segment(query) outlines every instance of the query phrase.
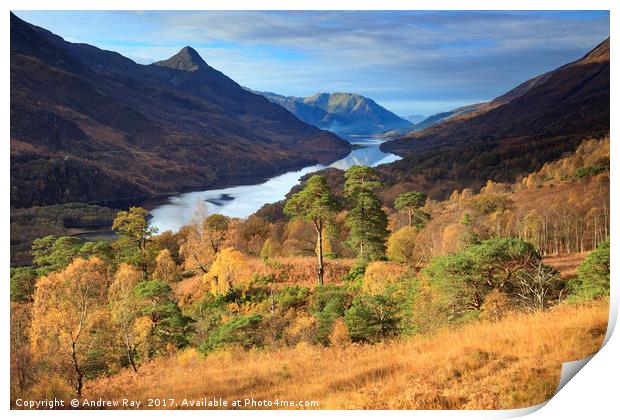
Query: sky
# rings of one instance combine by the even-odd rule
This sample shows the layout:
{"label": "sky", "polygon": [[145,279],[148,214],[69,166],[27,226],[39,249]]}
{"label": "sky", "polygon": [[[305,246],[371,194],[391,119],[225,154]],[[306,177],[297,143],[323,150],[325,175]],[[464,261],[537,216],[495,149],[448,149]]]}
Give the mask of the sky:
{"label": "sky", "polygon": [[257,90],[297,96],[310,96],[317,92],[353,92],[369,97],[399,115],[429,115],[465,105],[493,99],[528,79],[579,58],[610,35],[609,11],[395,11],[389,12],[311,11],[15,11],[20,18],[49,30],[71,42],[82,42],[118,52],[144,65],[170,57],[187,45],[194,47],[206,62],[244,86]]}

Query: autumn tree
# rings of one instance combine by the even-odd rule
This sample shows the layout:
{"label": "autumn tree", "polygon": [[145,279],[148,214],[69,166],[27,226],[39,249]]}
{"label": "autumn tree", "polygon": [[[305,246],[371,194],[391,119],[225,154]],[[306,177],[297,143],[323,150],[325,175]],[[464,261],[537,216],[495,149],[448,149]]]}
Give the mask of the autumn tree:
{"label": "autumn tree", "polygon": [[141,311],[140,302],[136,295],[134,290],[136,286],[141,280],[141,272],[129,264],[122,264],[117,271],[109,290],[109,303],[111,314],[111,321],[117,332],[119,340],[122,344],[127,363],[131,366],[134,371],[137,371],[137,350],[140,335],[138,319],[142,316]]}
{"label": "autumn tree", "polygon": [[385,244],[388,234],[388,219],[382,208],[381,200],[377,196],[375,192],[381,185],[378,175],[374,169],[364,166],[354,165],[345,172],[345,181],[344,192],[350,206],[347,218],[347,225],[350,229],[350,237],[348,242],[351,247],[359,249],[358,257],[363,260],[376,259],[385,255]]}
{"label": "autumn tree", "polygon": [[514,201],[504,194],[480,194],[471,200],[470,204],[472,208],[481,214],[488,215],[498,212],[504,212],[510,210],[514,207]]}
{"label": "autumn tree", "polygon": [[184,238],[180,247],[180,253],[184,261],[185,269],[192,270],[199,270],[206,274],[216,255],[224,245],[227,245],[230,239],[230,233],[232,226],[230,218],[219,214],[208,215],[206,206],[203,202],[199,202],[193,216],[191,225],[187,226],[184,233]]}
{"label": "autumn tree", "polygon": [[113,223],[112,228],[123,240],[124,243],[132,244],[136,246],[137,250],[134,261],[142,272],[144,281],[148,279],[148,254],[147,245],[153,235],[157,233],[157,228],[149,226],[147,221],[148,211],[140,207],[130,207],[129,211],[122,211],[118,213]]}
{"label": "autumn tree", "polygon": [[242,253],[232,248],[225,248],[219,252],[216,259],[212,265],[209,271],[205,276],[205,280],[210,283],[212,295],[225,294],[236,288],[242,287],[254,274],[247,263],[247,257]]}
{"label": "autumn tree", "polygon": [[420,210],[425,205],[427,197],[425,194],[415,191],[400,194],[396,199],[394,203],[395,208],[399,210],[406,211],[409,219],[409,226],[412,227],[422,228],[430,218],[430,216]]}
{"label": "autumn tree", "polygon": [[338,318],[334,323],[329,339],[331,347],[340,348],[348,347],[351,343],[351,339],[345,322],[343,318]]}
{"label": "autumn tree", "polygon": [[92,357],[95,349],[104,344],[107,327],[108,312],[106,307],[107,299],[107,269],[100,259],[94,257],[88,260],[77,258],[62,272],[53,273],[39,280],[34,297],[31,335],[32,349],[35,354],[43,359],[46,365],[67,373],[77,395],[81,395],[84,379],[88,372],[87,366],[92,363]]}
{"label": "autumn tree", "polygon": [[213,254],[217,254],[226,240],[229,224],[229,218],[220,214],[214,214],[209,216],[204,220],[203,227],[206,236],[213,252]]}
{"label": "autumn tree", "polygon": [[422,259],[422,257],[417,249],[417,245],[416,241],[419,233],[416,228],[410,226],[406,226],[391,234],[388,239],[387,250],[387,257],[391,260],[418,266]]}
{"label": "autumn tree", "polygon": [[283,249],[287,255],[315,255],[317,244],[316,239],[317,236],[311,223],[300,219],[293,219],[286,224],[284,235]]}
{"label": "autumn tree", "polygon": [[284,209],[285,214],[294,219],[302,219],[311,222],[315,230],[317,238],[317,249],[316,253],[318,260],[317,276],[319,285],[323,285],[324,270],[323,255],[323,249],[324,233],[327,226],[333,218],[339,207],[338,203],[334,197],[324,177],[316,175],[309,178],[303,189],[292,196],[286,203]]}
{"label": "autumn tree", "polygon": [[276,256],[280,254],[281,248],[279,244],[275,240],[271,238],[267,238],[261,250],[260,256],[265,260]]}
{"label": "autumn tree", "polygon": [[10,310],[10,370],[11,392],[12,399],[17,395],[23,395],[26,390],[33,384],[36,378],[36,373],[30,343],[30,330],[32,314],[30,305],[12,302]]}
{"label": "autumn tree", "polygon": [[170,283],[178,280],[178,268],[175,262],[172,258],[170,251],[167,249],[162,249],[158,254],[155,260],[155,269],[153,273],[154,279],[161,281]]}

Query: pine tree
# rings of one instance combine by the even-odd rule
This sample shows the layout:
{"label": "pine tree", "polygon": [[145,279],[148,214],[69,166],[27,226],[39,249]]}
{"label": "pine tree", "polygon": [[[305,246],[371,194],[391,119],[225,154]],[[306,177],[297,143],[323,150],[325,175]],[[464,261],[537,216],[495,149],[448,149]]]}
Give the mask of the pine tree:
{"label": "pine tree", "polygon": [[387,226],[388,222],[387,216],[382,209],[382,203],[374,192],[382,185],[375,170],[369,167],[355,165],[345,172],[346,179],[344,190],[351,207],[347,217],[347,224],[350,229],[350,236],[348,243],[351,247],[359,249],[358,257],[363,260],[371,260],[385,257],[386,241],[388,234]]}
{"label": "pine tree", "polygon": [[396,199],[394,203],[396,209],[406,211],[409,219],[409,226],[422,228],[429,219],[428,215],[420,210],[419,209],[425,205],[427,197],[425,194],[415,191],[400,194]]}
{"label": "pine tree", "polygon": [[294,219],[302,219],[311,222],[315,229],[317,236],[317,250],[318,266],[317,275],[319,284],[323,285],[324,270],[323,257],[324,252],[323,247],[325,229],[332,220],[339,207],[338,203],[332,193],[324,177],[316,175],[310,178],[306,183],[305,187],[299,192],[294,194],[286,203],[284,210],[285,214]]}
{"label": "pine tree", "polygon": [[118,213],[113,223],[112,230],[118,234],[125,243],[135,245],[137,248],[136,252],[132,259],[135,264],[139,267],[143,274],[143,279],[147,281],[148,277],[147,265],[148,257],[147,245],[150,241],[152,236],[158,232],[157,228],[153,227],[149,227],[147,219],[148,215],[148,211],[140,207],[130,207],[129,211],[122,211]]}

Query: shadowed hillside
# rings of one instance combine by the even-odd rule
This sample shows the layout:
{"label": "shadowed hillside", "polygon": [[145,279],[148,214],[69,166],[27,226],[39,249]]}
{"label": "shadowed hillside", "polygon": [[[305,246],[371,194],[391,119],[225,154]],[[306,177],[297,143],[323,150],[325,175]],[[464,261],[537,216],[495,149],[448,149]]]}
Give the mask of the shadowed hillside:
{"label": "shadowed hillside", "polygon": [[263,177],[318,162],[330,162],[346,155],[350,149],[348,143],[332,134],[307,124],[259,95],[248,92],[223,74],[207,65],[194,49],[187,47],[171,58],[151,65],[140,65],[114,52],[101,50],[91,45],[70,43],[44,29],[33,26],[11,15],[11,204],[18,207],[79,201],[87,202],[123,199],[238,183]]}
{"label": "shadowed hillside", "polygon": [[480,187],[489,179],[512,182],[516,177],[537,170],[546,162],[558,158],[564,153],[575,150],[583,139],[602,136],[609,132],[609,38],[581,59],[528,81],[491,102],[480,106],[475,112],[451,119],[424,130],[383,144],[380,149],[402,155],[404,159],[384,167],[382,172],[394,182],[408,181],[437,197],[446,197],[453,189],[467,187]]}

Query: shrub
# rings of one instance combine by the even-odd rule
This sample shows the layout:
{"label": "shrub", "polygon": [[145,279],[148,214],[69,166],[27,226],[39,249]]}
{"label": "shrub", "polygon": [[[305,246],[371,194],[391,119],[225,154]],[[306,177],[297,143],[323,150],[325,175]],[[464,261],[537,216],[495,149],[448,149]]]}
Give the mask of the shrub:
{"label": "shrub", "polygon": [[284,335],[284,339],[287,345],[296,345],[303,342],[305,343],[312,344],[316,339],[318,323],[316,317],[302,315],[294,318],[289,325],[285,328]]}
{"label": "shrub", "polygon": [[367,264],[358,264],[354,266],[353,266],[346,275],[342,276],[343,281],[355,281],[363,277],[364,274],[366,269]]}
{"label": "shrub", "polygon": [[299,308],[305,305],[307,301],[309,294],[309,290],[307,287],[295,286],[288,286],[279,291],[276,296],[275,299],[280,309],[285,310],[292,308]]}
{"label": "shrub", "polygon": [[364,293],[355,298],[352,305],[345,313],[345,321],[352,341],[375,342],[399,334],[401,318],[399,317],[400,308],[396,300],[387,295],[372,295]]}
{"label": "shrub", "polygon": [[247,349],[254,347],[261,347],[263,341],[261,336],[256,332],[262,321],[262,315],[252,314],[254,315],[235,316],[225,323],[216,328],[209,336],[206,342],[199,347],[199,351],[205,353],[231,345],[237,345]]}
{"label": "shrub", "polygon": [[331,286],[320,286],[316,288],[311,301],[310,309],[317,319],[318,323],[316,340],[325,345],[329,344],[329,336],[332,330],[333,324],[338,317],[342,317],[350,303],[350,296],[344,287]]}
{"label": "shrub", "polygon": [[29,392],[29,398],[36,400],[54,400],[52,399],[62,400],[75,395],[75,393],[68,381],[56,374],[47,377],[44,381],[40,381],[35,384]]}
{"label": "shrub", "polygon": [[592,176],[605,172],[609,171],[609,167],[603,166],[588,166],[584,167],[581,167],[576,170],[575,175],[576,179],[581,179],[587,176]]}
{"label": "shrub", "polygon": [[610,285],[610,241],[607,240],[600,243],[596,250],[592,251],[577,269],[578,275],[577,279],[573,280],[569,285],[573,299],[592,299],[609,295]]}

